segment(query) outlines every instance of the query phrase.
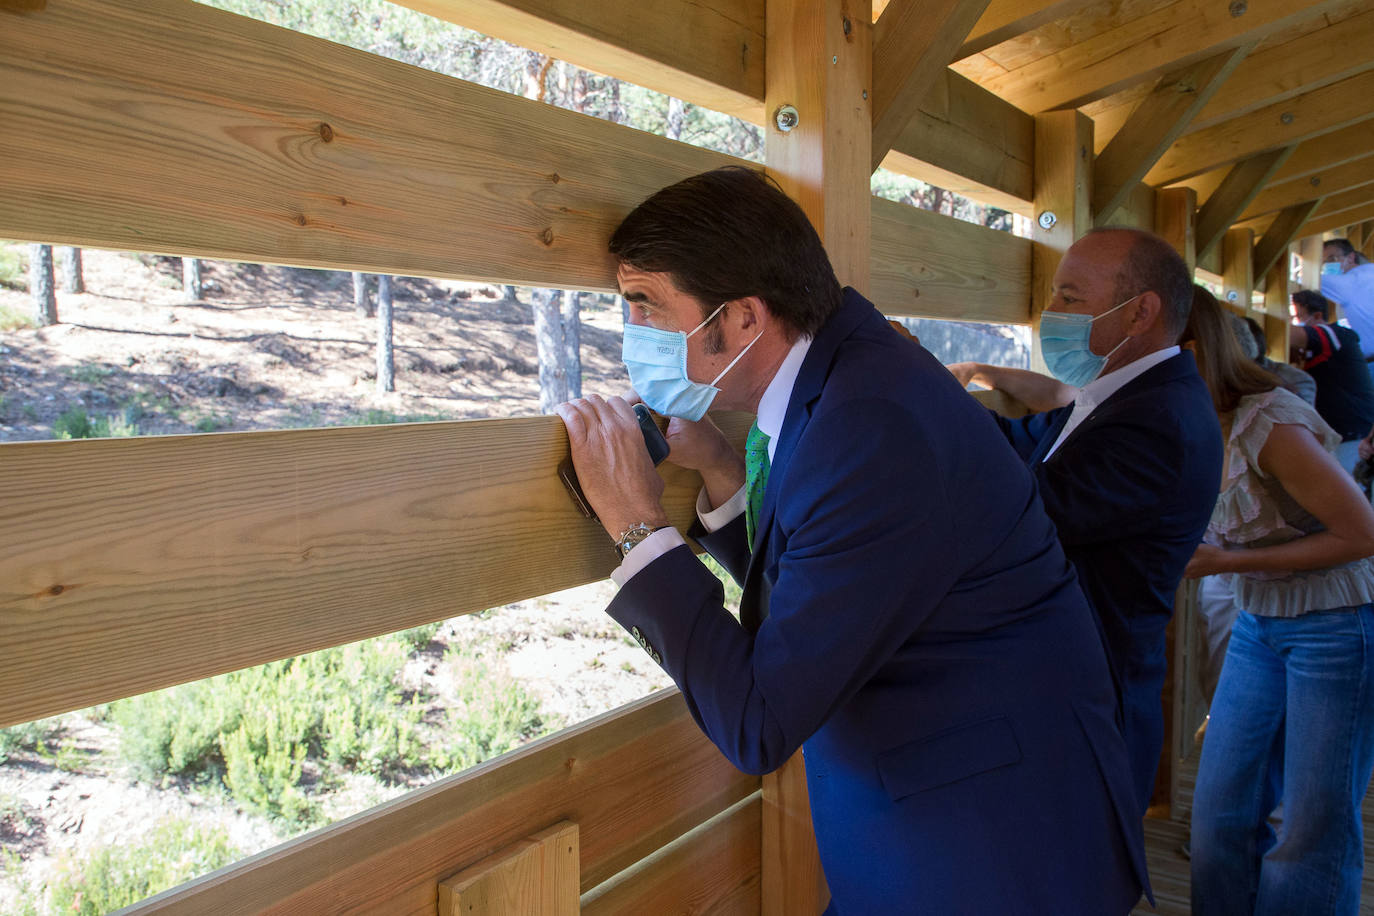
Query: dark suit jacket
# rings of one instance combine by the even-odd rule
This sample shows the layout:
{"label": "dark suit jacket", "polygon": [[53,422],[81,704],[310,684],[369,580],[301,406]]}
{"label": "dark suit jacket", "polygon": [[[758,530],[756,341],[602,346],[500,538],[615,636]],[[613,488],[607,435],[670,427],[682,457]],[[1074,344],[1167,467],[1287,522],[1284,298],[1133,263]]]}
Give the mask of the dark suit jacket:
{"label": "dark suit jacket", "polygon": [[684,545],[656,559],[624,585],[608,611],[661,657],[703,731],[738,768],[757,773],[771,771],[803,747],[813,819],[836,913],[1121,914],[1137,900],[1144,880],[1140,822],[1131,799],[1124,746],[1114,722],[1115,697],[1095,625],[1025,469],[987,416],[927,351],[896,335],[867,300],[847,289],[843,307],[814,338],[791,395],[760,514],[760,542],[751,556],[740,520],[699,540],[744,584],[743,624],[722,608],[722,586]]}
{"label": "dark suit jacket", "polygon": [[1143,814],[1150,798],[1163,740],[1162,688],[1166,672],[1165,633],[1185,566],[1203,536],[1220,486],[1223,446],[1215,409],[1190,353],[1185,351],[1145,371],[1098,406],[1046,462],[1043,458],[1067,422],[1072,406],[1012,421],[997,419],[1015,449],[1034,471],[1041,497],[1088,598],[1099,619],[1113,673],[1120,690],[1124,734],[1131,758],[1138,812]]}

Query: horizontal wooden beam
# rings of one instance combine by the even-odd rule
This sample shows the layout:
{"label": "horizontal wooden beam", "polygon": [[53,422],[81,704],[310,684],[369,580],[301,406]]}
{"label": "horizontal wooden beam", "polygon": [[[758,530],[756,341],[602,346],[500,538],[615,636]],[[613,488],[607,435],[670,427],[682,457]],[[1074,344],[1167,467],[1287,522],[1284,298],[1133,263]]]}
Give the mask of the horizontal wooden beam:
{"label": "horizontal wooden beam", "polygon": [[185,916],[346,912],[414,916],[434,913],[438,881],[549,824],[550,819],[566,818],[578,823],[582,889],[584,893],[755,792],[760,780],[737,772],[699,731],[675,689],[634,703],[268,851],[130,907],[127,916]]}
{"label": "horizontal wooden beam", "polygon": [[1031,212],[1032,180],[1034,148],[1034,119],[965,78],[947,69],[899,136],[882,165],[889,170],[911,176],[978,201],[1028,216]]}
{"label": "horizontal wooden beam", "polygon": [[973,55],[1004,41],[1015,38],[1047,24],[1070,17],[1100,0],[991,0],[955,56],[958,60]]}
{"label": "horizontal wooden beam", "polygon": [[1342,193],[1374,182],[1374,155],[1310,175],[1304,178],[1275,183],[1272,179],[1240,216],[1243,221],[1307,201]]}
{"label": "horizontal wooden beam", "polygon": [[1313,218],[1301,228],[1299,238],[1317,235],[1334,230],[1344,230],[1347,226],[1370,219],[1374,219],[1374,202],[1365,205]]}
{"label": "horizontal wooden beam", "polygon": [[[553,417],[394,426],[237,433],[209,436],[7,443],[0,450],[0,727],[556,591],[607,576],[615,560],[604,531],[576,511],[554,470],[568,449],[562,423]],[[670,514],[680,526],[690,522],[697,475],[663,464]],[[739,438],[747,425],[733,415],[726,418]]]}
{"label": "horizontal wooden beam", "polygon": [[1153,187],[1174,183],[1269,149],[1297,144],[1336,131],[1374,116],[1374,71],[1370,71],[1200,130],[1186,134],[1175,143],[1145,178]]}
{"label": "horizontal wooden beam", "polygon": [[7,15],[0,31],[0,208],[0,237],[229,259],[590,289],[613,289],[613,268],[605,247],[609,233],[631,207],[666,183],[733,160],[704,150],[478,86],[183,0],[65,0],[24,16]]}
{"label": "horizontal wooden beam", "polygon": [[872,213],[872,256],[870,280],[873,301],[884,314],[988,322],[1029,323],[1031,248],[1029,240],[892,201],[874,199]]}
{"label": "horizontal wooden beam", "polygon": [[1290,243],[1295,239],[1303,224],[1307,222],[1319,204],[1319,199],[1298,204],[1281,211],[1256,244],[1252,258],[1252,285],[1257,288],[1270,269],[1288,250]]}
{"label": "horizontal wooden beam", "polygon": [[1351,190],[1324,198],[1311,215],[1312,219],[1322,218],[1346,210],[1350,210],[1374,202],[1374,184],[1365,184]]}
{"label": "horizontal wooden beam", "polygon": [[1152,9],[1010,71],[979,82],[986,88],[1026,111],[1036,113],[1052,109],[1077,106],[1112,93],[1142,79],[1154,77],[1230,47],[1259,41],[1299,22],[1343,5],[1346,0],[1248,0],[1244,15],[1234,16],[1225,5],[1206,0],[1179,0]]}
{"label": "horizontal wooden beam", "polygon": [[[1238,217],[1265,185],[1269,179],[1291,153],[1291,148],[1262,153],[1234,166],[1217,190],[1199,210],[1196,233],[1198,260],[1202,262],[1215,247]],[[1244,281],[1248,284],[1251,278],[1247,275]]]}
{"label": "horizontal wooden beam", "polygon": [[682,0],[639,0],[629,3],[584,3],[555,0],[399,0],[401,5],[559,59],[756,123],[763,123],[765,0],[711,0],[710,4]]}
{"label": "horizontal wooden beam", "polygon": [[987,5],[987,0],[892,0],[874,26],[872,53],[872,168],[876,170],[937,80],[944,74],[957,49]]}

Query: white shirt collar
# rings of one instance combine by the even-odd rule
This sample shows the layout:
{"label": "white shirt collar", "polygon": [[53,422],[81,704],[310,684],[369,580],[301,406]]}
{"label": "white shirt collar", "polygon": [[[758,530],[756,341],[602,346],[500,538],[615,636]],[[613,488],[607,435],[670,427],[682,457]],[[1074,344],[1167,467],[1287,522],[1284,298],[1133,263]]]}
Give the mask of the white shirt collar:
{"label": "white shirt collar", "polygon": [[768,448],[769,460],[773,461],[779,436],[797,377],[812,340],[809,336],[801,335],[793,344],[760,399],[756,421],[760,431],[769,436]]}
{"label": "white shirt collar", "polygon": [[1149,369],[1180,353],[1181,349],[1177,344],[1147,354],[1122,367],[1096,379],[1083,387],[1075,398],[1075,404],[1091,408],[1103,403],[1116,392]]}

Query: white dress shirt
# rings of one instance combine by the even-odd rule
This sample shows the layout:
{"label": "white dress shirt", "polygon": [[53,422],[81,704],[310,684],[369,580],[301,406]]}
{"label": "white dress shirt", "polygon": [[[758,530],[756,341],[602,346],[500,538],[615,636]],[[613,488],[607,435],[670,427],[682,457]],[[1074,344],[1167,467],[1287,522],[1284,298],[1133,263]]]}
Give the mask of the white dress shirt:
{"label": "white dress shirt", "polygon": [[[771,464],[795,382],[811,342],[811,337],[801,336],[792,346],[761,397],[756,421],[760,431],[769,436],[768,455]],[[612,572],[611,578],[619,586],[660,556],[686,543],[683,536],[676,528],[669,526],[654,532],[633,548],[617,569]],[[745,511],[747,496],[747,484],[715,510],[708,510],[705,488],[698,493],[697,516],[708,532],[718,530]]]}
{"label": "white dress shirt", "polygon": [[1344,310],[1344,319],[1359,336],[1365,357],[1374,357],[1374,263],[1365,263],[1357,266],[1342,274],[1321,275],[1321,293]]}
{"label": "white dress shirt", "polygon": [[1045,455],[1043,460],[1047,461],[1076,428],[1099,406],[1124,386],[1151,368],[1180,353],[1181,347],[1174,345],[1145,355],[1122,367],[1096,379],[1080,389],[1074,400],[1071,413],[1059,436]]}

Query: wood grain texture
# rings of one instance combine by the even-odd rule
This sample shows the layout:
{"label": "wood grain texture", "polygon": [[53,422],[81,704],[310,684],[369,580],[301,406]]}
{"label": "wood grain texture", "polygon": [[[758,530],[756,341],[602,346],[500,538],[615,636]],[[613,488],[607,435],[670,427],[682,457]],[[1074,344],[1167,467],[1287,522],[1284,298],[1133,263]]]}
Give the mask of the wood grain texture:
{"label": "wood grain texture", "polygon": [[[1374,117],[1347,127],[1298,144],[1294,152],[1279,170],[1275,172],[1270,181],[1271,186],[1298,179],[1308,178],[1359,159],[1374,156]],[[1186,184],[1196,189],[1200,201],[1204,202],[1221,182],[1229,168],[1223,166],[1188,179]],[[1374,172],[1374,159],[1369,159],[1368,168]]]}
{"label": "wood grain texture", "polygon": [[760,912],[759,854],[761,843],[761,796],[753,795],[582,896],[581,916],[637,916],[668,913],[755,916]]}
{"label": "wood grain texture", "polygon": [[565,821],[537,833],[489,856],[438,884],[438,916],[518,916],[523,913],[541,916],[576,916],[579,911],[579,833],[577,824]]}
{"label": "wood grain texture", "polygon": [[1319,235],[1326,232],[1338,230],[1342,231],[1349,225],[1374,218],[1374,202],[1323,216],[1312,218],[1300,231],[1300,236]]}
{"label": "wood grain texture", "polygon": [[1156,194],[1156,207],[1154,231],[1170,243],[1183,258],[1191,275],[1196,266],[1197,256],[1195,230],[1197,195],[1193,189],[1186,187],[1160,189]]}
{"label": "wood grain texture", "polygon": [[872,202],[872,298],[883,314],[1022,324],[1029,322],[1031,241],[900,203],[874,198]]}
{"label": "wood grain texture", "polygon": [[[543,594],[607,576],[616,561],[606,533],[576,511],[554,470],[567,451],[565,431],[556,416],[526,419],[128,439],[8,443],[0,447],[0,725],[8,725]],[[692,516],[697,477],[665,462],[666,505],[674,522],[684,526]],[[750,417],[727,415],[724,425],[741,442]]]}
{"label": "wood grain texture", "polygon": [[541,829],[552,817],[578,823],[582,891],[587,891],[759,789],[759,779],[735,771],[699,731],[676,690],[664,691],[260,854],[138,904],[123,913],[127,916],[174,914],[229,916],[343,913],[382,916],[436,911],[438,880]]}
{"label": "wood grain texture", "polygon": [[402,5],[583,67],[757,123],[763,120],[764,70],[764,0],[641,0],[591,3],[566,0],[400,0]]}
{"label": "wood grain texture", "polygon": [[1221,300],[1224,305],[1247,312],[1250,308],[1251,294],[1255,287],[1253,266],[1254,234],[1250,229],[1240,228],[1227,230],[1222,241],[1222,267],[1223,289]]}
{"label": "wood grain texture", "polygon": [[947,69],[957,50],[989,3],[985,0],[892,0],[874,26],[872,73],[872,169],[878,167],[935,82]]}
{"label": "wood grain texture", "polygon": [[[1321,202],[1317,199],[1292,206],[1282,211],[1256,243],[1253,256],[1253,271],[1254,285],[1258,288],[1260,279],[1270,274],[1271,267],[1279,266],[1286,281],[1286,266],[1280,259],[1288,253],[1290,244]],[[1284,314],[1287,314],[1285,281]]]}
{"label": "wood grain texture", "polygon": [[[1290,285],[1288,263],[1289,248],[1285,248],[1281,256],[1268,269],[1264,277],[1264,318],[1258,318],[1266,329],[1266,351],[1273,349],[1268,329],[1269,321],[1282,321],[1286,327],[1290,314]],[[1288,362],[1287,342],[1284,342],[1281,355],[1270,357],[1282,362]]]}
{"label": "wood grain texture", "polygon": [[1246,220],[1321,198],[1330,198],[1363,188],[1374,194],[1374,155],[1317,172],[1302,178],[1276,183],[1273,179],[1260,191],[1237,219]]}
{"label": "wood grain texture", "polygon": [[1275,172],[1292,152],[1292,147],[1261,153],[1232,167],[1223,182],[1201,207],[1197,216],[1196,241],[1199,261],[1205,259],[1216,246],[1226,232],[1261,191]]}
{"label": "wood grain texture", "polygon": [[1099,0],[991,0],[955,55],[956,59],[965,58],[1048,23],[1063,19],[1097,3]]}
{"label": "wood grain texture", "polygon": [[[1050,303],[1053,276],[1065,251],[1092,226],[1091,189],[1093,185],[1092,121],[1076,109],[1038,114],[1035,119],[1035,186],[1032,246],[1031,321],[1038,326],[1038,316]],[[1033,335],[1031,369],[1045,372],[1037,335]],[[1037,218],[1044,213],[1054,213],[1055,220],[1050,228],[1045,228]]]}
{"label": "wood grain texture", "polygon": [[0,237],[319,267],[613,290],[613,266],[605,248],[611,230],[632,206],[667,183],[734,160],[724,156],[482,87],[182,0],[53,0],[42,13],[7,18],[0,35],[0,156]]}

